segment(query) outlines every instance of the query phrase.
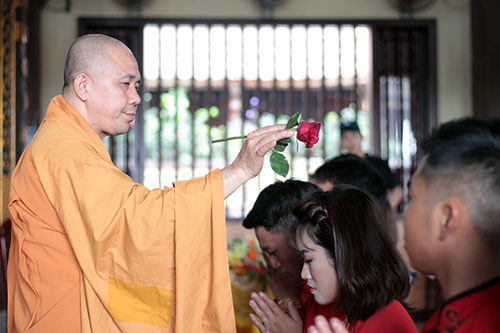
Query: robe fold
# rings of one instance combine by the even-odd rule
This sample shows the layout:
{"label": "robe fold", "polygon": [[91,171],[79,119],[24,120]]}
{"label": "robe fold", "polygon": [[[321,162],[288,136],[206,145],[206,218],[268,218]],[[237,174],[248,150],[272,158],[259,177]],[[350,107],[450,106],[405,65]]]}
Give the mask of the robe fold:
{"label": "robe fold", "polygon": [[174,183],[173,188],[150,190],[135,182],[113,164],[103,142],[80,114],[59,95],[51,101],[46,116],[34,138],[21,157],[12,176],[9,207],[12,217],[12,236],[8,272],[8,332],[235,332],[235,327],[227,255],[222,176],[220,170],[214,170],[204,177]]}

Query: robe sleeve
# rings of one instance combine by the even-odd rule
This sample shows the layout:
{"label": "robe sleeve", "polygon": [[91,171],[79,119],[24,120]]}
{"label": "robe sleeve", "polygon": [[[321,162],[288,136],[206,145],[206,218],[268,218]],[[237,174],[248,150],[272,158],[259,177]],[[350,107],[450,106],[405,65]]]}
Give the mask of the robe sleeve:
{"label": "robe sleeve", "polygon": [[222,177],[220,170],[216,170],[203,177],[175,183],[173,188],[158,189],[151,191],[131,179],[109,161],[103,158],[88,145],[68,142],[53,149],[34,162],[40,181],[64,228],[81,269],[82,312],[87,312],[88,322],[82,322],[82,328],[101,331],[115,327],[122,331],[234,332],[235,328],[227,256]]}

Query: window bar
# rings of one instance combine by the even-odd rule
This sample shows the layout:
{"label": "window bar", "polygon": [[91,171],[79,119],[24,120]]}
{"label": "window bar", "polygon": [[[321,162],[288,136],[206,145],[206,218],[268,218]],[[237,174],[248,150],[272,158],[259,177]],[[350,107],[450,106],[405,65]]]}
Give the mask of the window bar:
{"label": "window bar", "polygon": [[[309,76],[309,36],[309,31],[311,27],[310,25],[306,25],[305,44],[305,48],[306,50],[305,55],[305,59],[306,73],[305,80],[304,113],[304,117],[307,121],[311,116],[311,100],[310,82],[311,78]],[[309,170],[310,164],[309,160],[311,156],[310,149],[305,149],[306,167],[307,173]]]}
{"label": "window bar", "polygon": [[[287,110],[290,111],[289,115],[292,116],[295,114],[294,101],[294,95],[293,72],[292,60],[293,52],[293,44],[292,39],[293,41],[292,30],[293,27],[290,23],[289,28],[289,37],[290,35],[289,41],[290,45],[289,60],[289,64],[290,68],[289,72],[289,76],[288,99],[288,105]],[[289,172],[293,177],[294,171],[294,160],[295,150],[290,148],[290,168]],[[296,134],[295,137],[296,139]]]}
{"label": "window bar", "polygon": [[[132,162],[135,181],[142,184],[144,183],[144,167],[146,158],[144,136],[144,121],[145,103],[143,103],[138,106],[135,120],[135,124],[133,141],[131,144],[133,147],[132,152]],[[144,60],[144,34],[140,33],[136,42],[140,46],[137,55],[138,62],[141,70],[143,69]],[[143,78],[140,85],[139,94],[142,97],[145,91],[144,78]],[[143,32],[144,26],[141,27]]]}
{"label": "window bar", "polygon": [[[416,31],[415,34],[416,41],[415,45],[417,45],[416,50],[416,62],[415,85],[419,88],[414,89],[420,91],[427,91],[423,86],[425,84],[422,78],[423,74],[420,66],[418,66],[419,63],[423,63],[425,58],[426,54],[423,47],[420,47],[426,44],[422,40],[422,35],[420,31]],[[422,113],[422,109],[426,106],[422,98],[415,98],[416,107],[414,115],[415,121],[415,126],[418,130],[419,135],[418,139],[421,140],[422,133],[426,130],[423,129],[427,128],[427,124],[422,121],[424,120],[417,116]]]}
{"label": "window bar", "polygon": [[[209,112],[208,125],[208,142],[212,142],[212,126],[214,122],[210,114],[211,107],[213,106],[212,85],[212,72],[211,61],[212,57],[211,50],[211,31],[213,27],[210,23],[208,26],[208,71],[207,88],[206,107]],[[213,149],[212,144],[209,144],[208,170],[210,171],[212,168]]]}
{"label": "window bar", "polygon": [[325,31],[326,25],[322,24],[321,28],[322,34],[322,68],[321,89],[322,113],[321,117],[316,120],[323,123],[323,131],[322,154],[322,158],[325,159],[327,158],[326,153],[326,142],[327,142],[326,138],[328,133],[326,131],[326,127],[324,126],[327,113],[328,113],[327,100],[326,80],[325,75],[325,63],[326,59],[325,54]]}
{"label": "window bar", "polygon": [[178,65],[178,61],[180,49],[179,48],[179,26],[176,26],[175,40],[176,46],[176,57],[175,61],[176,65],[176,70],[174,82],[175,103],[174,130],[175,162],[175,167],[174,176],[176,181],[178,179],[179,171],[179,142],[177,134],[178,133],[179,117],[178,115],[179,111],[179,88]]}
{"label": "window bar", "polygon": [[[418,125],[418,117],[416,117],[418,106],[419,101],[417,98],[417,76],[418,72],[416,69],[418,65],[418,59],[417,52],[418,48],[417,39],[417,33],[413,28],[411,31],[410,56],[410,70],[411,94],[411,105],[410,103],[411,110],[410,117],[411,127],[410,127],[413,133],[418,136],[416,129]],[[417,163],[418,149],[416,154],[412,154],[412,166],[415,166]],[[413,48],[415,44],[417,47]],[[407,186],[406,182],[404,185]]]}
{"label": "window bar", "polygon": [[[226,138],[228,135],[229,109],[229,93],[228,70],[228,54],[227,37],[228,25],[224,23],[224,48],[225,52],[224,73],[224,80],[223,97],[221,105],[222,107],[222,115],[223,119],[222,120],[225,127],[225,132]],[[224,165],[228,165],[229,161],[228,152],[228,142],[226,141],[222,144],[224,144]]]}
{"label": "window bar", "polygon": [[192,74],[190,82],[190,88],[188,92],[189,107],[189,111],[191,116],[191,163],[191,177],[193,178],[195,177],[196,159],[196,121],[195,117],[197,109],[197,94],[195,86],[195,79],[194,75],[195,71],[195,57],[194,55],[195,45],[194,30],[193,35],[191,46],[193,56],[191,57],[192,63],[191,61]]}
{"label": "window bar", "polygon": [[398,52],[399,48],[398,41],[399,34],[395,29],[393,32],[393,41],[391,50],[392,54],[393,64],[393,76],[392,89],[393,93],[391,96],[391,102],[392,108],[389,108],[390,113],[389,130],[390,135],[392,139],[392,151],[389,149],[387,158],[391,160],[395,158],[397,151],[395,148],[398,142],[398,131],[399,101],[399,88],[400,72],[399,74],[400,61]]}
{"label": "window bar", "polygon": [[115,163],[117,163],[116,158],[116,149],[115,142],[116,138],[112,136],[110,136],[110,141],[109,139],[110,147],[110,154],[111,160]]}
{"label": "window bar", "polygon": [[[273,25],[273,76],[272,95],[271,102],[270,106],[273,111],[274,116],[276,125],[278,122],[278,117],[280,113],[278,110],[278,98],[277,83],[277,79],[276,74],[277,76],[276,63],[277,59],[276,44],[276,31],[277,25]],[[260,181],[259,183],[259,193],[261,190]],[[275,181],[276,179],[276,174],[275,176]]]}
{"label": "window bar", "polygon": [[[410,101],[408,118],[410,122],[409,130],[411,135],[413,133],[414,125],[415,124],[412,115],[414,115],[416,94],[415,93],[416,89],[414,89],[415,85],[414,81],[415,79],[414,64],[415,66],[414,51],[414,37],[415,33],[413,29],[411,29],[408,34],[408,72],[410,88]],[[411,143],[412,138],[410,135],[410,142],[408,142],[410,145],[410,167],[408,168],[403,165],[403,172],[401,184],[403,192],[403,198],[402,202],[403,206],[403,210],[407,206],[408,202],[408,183],[410,179],[412,166],[416,164],[416,155],[412,155],[411,148],[412,150]]]}
{"label": "window bar", "polygon": [[358,120],[359,101],[358,94],[358,74],[357,67],[358,63],[357,54],[357,40],[356,31],[357,25],[354,25],[353,28],[354,55],[354,86],[353,90],[354,98],[353,98],[355,106],[355,115],[356,123]]}
{"label": "window bar", "polygon": [[[263,27],[259,24],[257,24],[256,42],[257,48],[256,72],[257,73],[256,82],[257,86],[256,87],[256,95],[259,101],[257,111],[257,129],[260,125],[260,121],[262,116],[262,106],[264,105],[262,96],[262,92],[260,70],[260,60],[261,56],[260,39],[260,29]],[[261,173],[259,173],[257,177],[257,184],[259,184],[261,180]],[[245,190],[246,192],[246,187]]]}
{"label": "window bar", "polygon": [[[245,57],[244,53],[245,49],[244,45],[245,42],[244,25],[241,25],[241,48],[242,52],[241,63],[241,78],[240,82],[241,90],[241,102],[242,106],[241,119],[241,130],[240,135],[245,135],[244,131],[245,127],[245,119],[246,121],[245,114],[249,103],[246,91],[244,70],[245,68],[244,64],[245,62]],[[245,189],[247,184],[245,182],[241,187],[242,199],[241,212],[241,216],[245,216],[245,209],[244,204],[246,201],[246,193]]]}
{"label": "window bar", "polygon": [[[161,63],[162,59],[161,54],[161,31],[160,29],[159,38],[159,49],[160,53],[159,62],[159,75],[156,90],[156,94],[154,94],[154,100],[157,107],[157,114],[159,127],[158,128],[158,139],[157,137],[158,143],[158,181],[159,187],[163,187],[162,180],[162,162],[163,158],[162,153],[162,124],[162,113],[161,96],[162,92],[161,81]],[[161,26],[158,27],[161,29]],[[174,67],[177,68],[177,66]]]}
{"label": "window bar", "polygon": [[398,35],[399,43],[399,56],[400,60],[399,65],[400,76],[399,81],[400,79],[399,92],[400,90],[399,101],[400,110],[399,119],[398,139],[399,147],[399,171],[397,174],[397,182],[401,184],[404,169],[403,140],[403,125],[405,116],[404,111],[404,81],[403,79],[407,73],[406,66],[407,56],[405,56],[405,51],[407,44],[407,38],[406,31],[399,31]]}
{"label": "window bar", "polygon": [[342,49],[341,32],[342,26],[338,24],[338,77],[338,81],[337,86],[338,84],[337,103],[337,108],[339,116],[341,115],[341,111],[343,108],[344,101],[342,79],[342,68],[341,64],[342,58]]}
{"label": "window bar", "polygon": [[378,31],[379,40],[377,45],[379,49],[380,58],[379,65],[380,65],[379,72],[379,77],[377,78],[379,86],[380,96],[379,125],[378,123],[379,132],[379,136],[380,137],[376,138],[380,148],[379,154],[382,158],[386,153],[387,145],[383,144],[387,141],[387,130],[386,126],[387,120],[387,85],[389,74],[387,68],[387,51],[386,44],[388,32],[385,28],[380,28]]}
{"label": "window bar", "polygon": [[384,44],[384,51],[385,55],[383,59],[384,59],[384,69],[386,81],[385,82],[385,104],[384,117],[385,123],[380,125],[383,130],[383,134],[381,137],[383,145],[385,141],[385,157],[389,157],[389,141],[390,137],[389,126],[389,109],[390,105],[389,94],[389,87],[390,81],[389,79],[392,74],[391,70],[389,69],[388,58],[390,52],[388,43],[392,38],[392,32],[388,29],[383,32],[386,34],[387,38],[384,38],[383,42]]}
{"label": "window bar", "polygon": [[[127,132],[125,135],[125,170],[126,174],[132,176],[129,162],[130,154],[129,135],[129,131],[127,131]],[[130,126],[129,129],[130,131]]]}

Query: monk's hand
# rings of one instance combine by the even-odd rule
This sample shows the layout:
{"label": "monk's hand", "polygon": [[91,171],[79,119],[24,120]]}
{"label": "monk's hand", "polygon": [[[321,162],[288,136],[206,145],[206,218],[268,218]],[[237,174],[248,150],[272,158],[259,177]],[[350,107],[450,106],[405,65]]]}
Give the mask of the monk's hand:
{"label": "monk's hand", "polygon": [[348,333],[348,331],[344,324],[337,318],[331,318],[329,323],[324,316],[320,315],[315,317],[315,324],[309,327],[307,331],[309,333]]}
{"label": "monk's hand", "polygon": [[295,132],[286,130],[286,124],[279,124],[258,129],[248,134],[243,146],[235,161],[222,170],[222,174],[224,187],[224,196],[226,198],[245,182],[259,174],[262,168],[264,157],[276,144],[279,140],[293,136]]}
{"label": "monk's hand", "polygon": [[250,314],[249,318],[262,333],[301,333],[303,330],[303,323],[297,310],[293,304],[293,302],[288,302],[287,307],[290,314],[287,314],[281,310],[279,306],[263,292],[252,293],[249,304],[256,314]]}

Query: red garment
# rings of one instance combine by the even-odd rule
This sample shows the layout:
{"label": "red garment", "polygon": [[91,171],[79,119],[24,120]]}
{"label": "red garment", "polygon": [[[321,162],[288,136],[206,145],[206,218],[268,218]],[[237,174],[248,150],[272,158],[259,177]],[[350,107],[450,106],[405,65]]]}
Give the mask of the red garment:
{"label": "red garment", "polygon": [[[356,333],[377,333],[381,332],[388,333],[400,333],[404,332],[412,333],[416,333],[417,330],[411,318],[406,310],[399,301],[394,300],[387,306],[379,310],[364,321],[357,321],[347,325],[349,332]],[[301,298],[303,303],[304,315],[303,319],[304,325],[304,332],[307,332],[307,329],[314,324],[314,318],[318,315],[323,315],[328,320],[331,318],[336,317],[345,322],[346,318],[346,314],[344,310],[340,309],[334,309],[335,303],[331,303],[327,305],[321,305],[316,302],[307,284],[305,284],[301,294]]]}
{"label": "red garment", "polygon": [[430,317],[421,330],[422,333],[441,332],[452,332],[456,333],[467,332],[476,332],[487,333],[500,332],[500,277],[497,278],[464,292],[450,299]]}

